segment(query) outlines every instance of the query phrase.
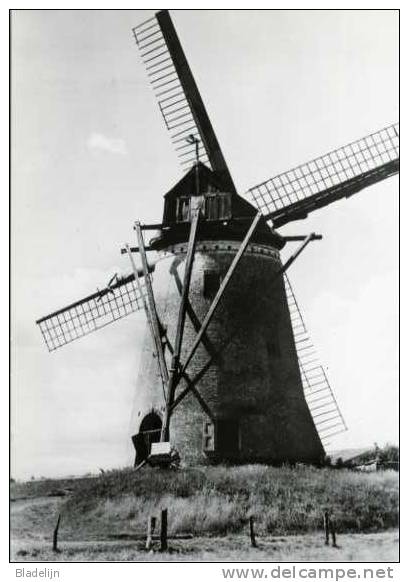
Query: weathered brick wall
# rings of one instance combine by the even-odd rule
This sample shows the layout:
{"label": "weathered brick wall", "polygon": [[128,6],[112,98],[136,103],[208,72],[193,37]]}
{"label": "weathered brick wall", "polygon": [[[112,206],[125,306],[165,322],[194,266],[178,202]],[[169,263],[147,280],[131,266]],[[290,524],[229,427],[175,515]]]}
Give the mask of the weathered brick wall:
{"label": "weathered brick wall", "polygon": [[[207,331],[204,342],[199,347],[187,370],[191,379],[197,374],[212,355],[216,354],[211,366],[196,387],[217,418],[230,417],[238,419],[240,427],[240,451],[230,460],[271,462],[294,461],[318,461],[324,453],[304,398],[283,281],[274,277],[281,265],[278,252],[273,248],[255,244],[249,246],[239,265]],[[182,357],[183,362],[211,303],[203,294],[204,270],[214,270],[225,274],[239,246],[238,242],[218,241],[200,241],[197,246],[192,274],[189,309],[185,328]],[[180,244],[167,250],[162,261],[157,264],[153,279],[159,315],[168,332],[169,338],[174,341],[184,267],[186,244]],[[194,395],[190,393],[173,413],[171,424],[171,439],[185,462],[206,462],[210,459],[203,452],[203,422],[207,417]],[[132,423],[134,434],[145,415],[153,410],[163,414],[164,398],[156,361],[152,356],[152,341],[147,333],[136,390],[136,395]]]}

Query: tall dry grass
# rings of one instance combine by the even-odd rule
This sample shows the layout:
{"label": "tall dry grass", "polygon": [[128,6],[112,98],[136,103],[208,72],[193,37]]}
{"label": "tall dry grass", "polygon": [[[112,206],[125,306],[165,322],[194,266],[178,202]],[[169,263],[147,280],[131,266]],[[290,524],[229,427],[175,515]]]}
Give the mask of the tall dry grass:
{"label": "tall dry grass", "polygon": [[398,474],[390,471],[366,474],[328,468],[298,467],[270,467],[259,465],[234,467],[220,466],[174,471],[146,468],[138,472],[130,470],[113,471],[82,483],[64,505],[65,522],[78,534],[78,528],[86,535],[108,535],[114,532],[144,532],[148,517],[159,514],[161,507],[169,508],[169,533],[188,533],[210,535],[218,535],[241,531],[248,526],[249,515],[255,516],[258,532],[280,535],[311,532],[322,526],[322,512],[328,508],[334,512],[339,532],[364,532],[384,530],[398,525]]}

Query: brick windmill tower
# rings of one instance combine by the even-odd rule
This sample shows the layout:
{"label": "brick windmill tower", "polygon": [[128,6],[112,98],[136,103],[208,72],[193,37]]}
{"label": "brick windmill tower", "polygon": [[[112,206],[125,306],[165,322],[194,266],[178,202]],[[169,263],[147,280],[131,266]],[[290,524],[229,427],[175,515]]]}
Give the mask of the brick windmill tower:
{"label": "brick windmill tower", "polygon": [[[239,196],[168,12],[163,11],[135,28],[133,32],[166,125],[186,174],[164,197],[163,217],[157,224],[135,224],[138,246],[121,249],[129,258],[133,273],[124,277],[114,276],[105,288],[37,321],[50,351],[142,308],[146,313],[147,327],[132,417],[132,436],[137,464],[145,461],[160,440],[164,452],[174,446],[185,462],[321,462],[325,454],[323,443],[346,427],[322,366],[315,359],[313,348],[285,271],[312,240],[321,239],[318,235],[283,237],[275,230],[288,222],[304,218],[311,212],[399,172],[398,125],[391,126],[291,170],[248,190],[256,206]],[[289,241],[302,243],[286,263],[281,262],[280,251]],[[138,255],[142,266],[138,269],[133,258]],[[146,241],[144,235],[153,232]]]}

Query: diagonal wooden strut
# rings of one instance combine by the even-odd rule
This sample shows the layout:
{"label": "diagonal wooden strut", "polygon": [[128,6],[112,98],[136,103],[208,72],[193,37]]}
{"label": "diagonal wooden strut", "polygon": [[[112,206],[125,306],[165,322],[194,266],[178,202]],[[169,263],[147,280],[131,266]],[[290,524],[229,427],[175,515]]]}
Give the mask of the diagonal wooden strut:
{"label": "diagonal wooden strut", "polygon": [[[151,332],[152,332],[160,369],[161,376],[164,388],[168,381],[169,376],[162,343],[158,317],[156,307],[148,266],[144,242],[140,223],[136,221],[134,226],[137,236],[145,282],[147,292],[148,304],[148,308],[151,324]],[[134,262],[130,249],[129,253],[133,267],[134,267]]]}
{"label": "diagonal wooden strut", "polygon": [[186,314],[186,309],[188,298],[193,264],[197,230],[200,216],[200,208],[201,204],[199,204],[193,209],[193,213],[189,237],[184,276],[181,300],[179,310],[177,325],[175,342],[167,388],[165,415],[161,433],[161,441],[166,441],[168,437],[171,411],[170,411],[174,398],[176,386],[178,382],[178,378],[177,374],[180,363],[180,358]]}
{"label": "diagonal wooden strut", "polygon": [[[180,401],[184,396],[184,394],[191,391],[196,398],[199,404],[210,419],[214,421],[214,415],[205,401],[198,391],[196,386],[209,368],[218,354],[214,353],[209,359],[200,372],[192,378],[185,372],[182,377],[185,381],[187,385],[183,392],[177,396],[174,400],[170,410],[172,412],[174,408],[178,405]],[[171,354],[174,352],[173,347],[165,333],[164,338],[165,342]]]}
{"label": "diagonal wooden strut", "polygon": [[[196,314],[189,300],[187,301],[186,310],[187,314],[196,334],[199,331],[202,323]],[[181,294],[183,286],[183,283],[180,278],[176,266],[170,271],[174,278],[174,281],[179,292]],[[209,340],[206,335],[202,338],[202,342],[206,350],[209,354],[213,353],[215,349],[212,344]]]}
{"label": "diagonal wooden strut", "polygon": [[[212,356],[208,360],[198,374],[197,373],[192,380],[185,371],[182,375],[182,378],[186,381],[187,385],[185,389],[175,398],[170,408],[171,413],[191,390],[194,394],[202,406],[202,402],[199,400],[198,396],[201,398],[196,388],[196,386],[205,374],[210,367],[216,357]],[[213,414],[209,412],[210,408],[206,405],[205,411],[213,421]]]}
{"label": "diagonal wooden strut", "polygon": [[262,216],[262,215],[259,211],[255,217],[235,257],[232,262],[214,299],[198,333],[191,349],[181,370],[181,375],[185,372],[187,367],[196,351],[197,348],[211,320],[226,289],[230,282],[232,276],[244,253],[257,226]]}
{"label": "diagonal wooden strut", "polygon": [[286,262],[276,274],[276,278],[284,273],[291,265],[305,248],[312,240],[318,240],[315,233],[311,233],[304,238],[302,243],[290,257]]}
{"label": "diagonal wooden strut", "polygon": [[[143,306],[146,316],[150,330],[154,346],[155,352],[157,356],[158,364],[160,373],[162,378],[162,371],[160,367],[158,354],[157,347],[156,338],[153,326],[153,323],[150,311],[144,295],[142,295],[142,300]],[[132,255],[132,251],[129,245],[125,244],[124,252],[128,254],[139,292],[142,293],[142,287],[138,276],[138,271],[136,266]]]}

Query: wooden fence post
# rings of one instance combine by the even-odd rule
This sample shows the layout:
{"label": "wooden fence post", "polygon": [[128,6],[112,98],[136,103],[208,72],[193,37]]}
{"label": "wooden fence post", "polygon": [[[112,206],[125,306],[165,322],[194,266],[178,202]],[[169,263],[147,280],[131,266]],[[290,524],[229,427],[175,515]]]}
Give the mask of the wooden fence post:
{"label": "wooden fence post", "polygon": [[256,539],[255,535],[254,526],[254,517],[252,516],[251,515],[249,520],[250,530],[250,534],[251,546],[253,547],[257,547]]}
{"label": "wooden fence post", "polygon": [[324,514],[324,521],[325,539],[325,545],[328,545],[329,543],[329,515],[328,511],[325,511]]}
{"label": "wooden fence post", "polygon": [[53,551],[57,553],[61,551],[58,548],[58,532],[60,524],[61,518],[61,514],[59,514],[58,517],[56,526],[53,533]]}
{"label": "wooden fence post", "polygon": [[156,517],[150,516],[148,520],[147,536],[145,549],[148,550],[152,549],[151,548],[152,542],[152,537],[154,533],[156,525]]}
{"label": "wooden fence post", "polygon": [[332,539],[332,547],[337,547],[336,540],[336,533],[335,522],[331,516],[329,526]]}
{"label": "wooden fence post", "polygon": [[161,511],[161,529],[160,536],[161,550],[162,552],[167,551],[168,547],[167,538],[168,513],[168,512],[167,508]]}

